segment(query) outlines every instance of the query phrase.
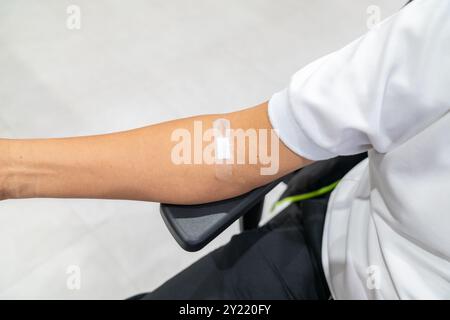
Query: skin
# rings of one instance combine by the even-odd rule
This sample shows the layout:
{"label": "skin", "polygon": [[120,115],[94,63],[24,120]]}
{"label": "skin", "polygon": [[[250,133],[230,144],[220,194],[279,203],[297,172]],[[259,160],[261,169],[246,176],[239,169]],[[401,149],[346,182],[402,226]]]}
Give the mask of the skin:
{"label": "skin", "polygon": [[260,175],[261,164],[233,164],[233,174],[230,179],[217,179],[215,164],[174,164],[171,158],[171,152],[176,142],[171,140],[171,135],[174,130],[181,128],[187,129],[193,134],[194,121],[202,121],[204,129],[210,128],[215,119],[224,118],[230,121],[232,128],[251,129],[272,129],[267,113],[267,101],[255,107],[232,113],[217,115],[208,115],[176,120],[127,131],[102,135],[51,139],[0,139],[0,199],[41,198],[92,198],[137,200],[178,204],[196,204],[220,200],[240,195],[311,163],[311,161],[296,155],[282,143],[279,144],[279,172],[274,175]]}

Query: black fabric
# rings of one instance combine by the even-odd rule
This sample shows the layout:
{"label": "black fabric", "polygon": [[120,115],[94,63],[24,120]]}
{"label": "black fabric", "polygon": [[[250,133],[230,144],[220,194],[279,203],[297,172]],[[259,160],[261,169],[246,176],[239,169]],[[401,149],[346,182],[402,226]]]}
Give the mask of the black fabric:
{"label": "black fabric", "polygon": [[[229,243],[207,255],[168,281],[153,292],[137,296],[131,299],[250,299],[329,299],[330,295],[321,264],[321,246],[323,229],[329,194],[292,204],[262,227],[233,236]],[[354,166],[367,156],[365,154],[347,157],[340,157],[315,163],[301,170],[290,182],[284,196],[308,192],[327,185],[341,178]]]}

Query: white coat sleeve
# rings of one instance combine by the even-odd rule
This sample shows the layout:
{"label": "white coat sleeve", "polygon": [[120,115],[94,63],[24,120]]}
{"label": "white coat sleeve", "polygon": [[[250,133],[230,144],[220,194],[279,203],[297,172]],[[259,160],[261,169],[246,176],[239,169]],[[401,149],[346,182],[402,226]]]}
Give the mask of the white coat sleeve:
{"label": "white coat sleeve", "polygon": [[269,118],[274,128],[278,130],[281,140],[296,153],[311,160],[320,160],[342,155],[356,154],[374,148],[377,152],[385,153],[407,140],[443,116],[450,109],[450,0],[417,0],[372,29],[365,35],[341,49],[311,63],[293,75],[287,88],[273,95],[269,102]]}

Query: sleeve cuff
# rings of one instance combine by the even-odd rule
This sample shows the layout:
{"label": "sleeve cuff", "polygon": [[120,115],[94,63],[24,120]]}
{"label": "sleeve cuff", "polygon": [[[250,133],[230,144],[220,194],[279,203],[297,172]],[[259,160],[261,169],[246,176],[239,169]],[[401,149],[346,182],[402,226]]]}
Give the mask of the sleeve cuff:
{"label": "sleeve cuff", "polygon": [[271,96],[268,107],[268,116],[273,128],[276,130],[281,141],[290,149],[295,153],[307,159],[315,161],[333,158],[336,155],[319,146],[310,138],[308,136],[296,117],[292,109],[289,98],[289,92],[287,88]]}

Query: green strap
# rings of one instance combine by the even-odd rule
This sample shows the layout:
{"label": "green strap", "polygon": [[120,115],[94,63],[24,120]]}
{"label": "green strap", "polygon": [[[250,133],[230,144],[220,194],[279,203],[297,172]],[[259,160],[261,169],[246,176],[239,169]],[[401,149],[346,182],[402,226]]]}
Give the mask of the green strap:
{"label": "green strap", "polygon": [[336,181],[331,184],[321,188],[317,190],[302,194],[297,195],[289,196],[278,201],[272,206],[271,211],[274,211],[278,206],[286,204],[289,205],[293,203],[313,198],[327,193],[330,192],[336,187],[340,180]]}

